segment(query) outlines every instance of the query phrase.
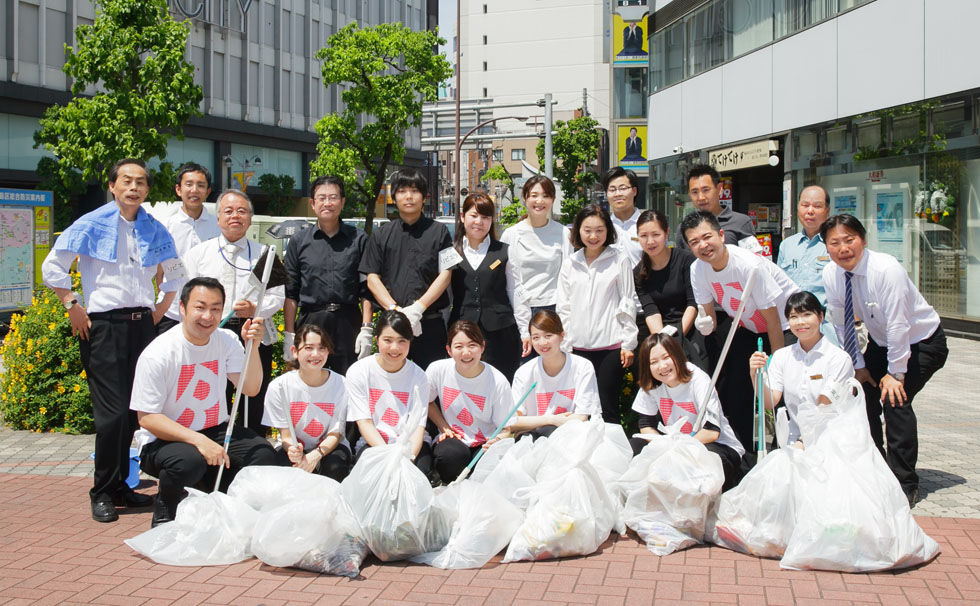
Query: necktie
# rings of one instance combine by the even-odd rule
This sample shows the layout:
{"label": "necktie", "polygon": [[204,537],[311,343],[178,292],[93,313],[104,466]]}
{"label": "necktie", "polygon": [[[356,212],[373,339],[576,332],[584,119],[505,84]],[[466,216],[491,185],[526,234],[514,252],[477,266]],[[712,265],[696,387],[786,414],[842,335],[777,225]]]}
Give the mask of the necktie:
{"label": "necktie", "polygon": [[220,280],[226,289],[225,305],[223,311],[223,316],[228,315],[231,311],[236,300],[236,291],[237,271],[235,266],[237,261],[236,255],[239,250],[239,246],[233,243],[227,243],[223,248],[225,259],[225,264]]}
{"label": "necktie", "polygon": [[845,313],[844,330],[844,343],[845,349],[851,358],[854,365],[858,363],[858,352],[854,313],[854,309],[851,280],[853,276],[853,272],[845,271],[845,294],[844,309]]}

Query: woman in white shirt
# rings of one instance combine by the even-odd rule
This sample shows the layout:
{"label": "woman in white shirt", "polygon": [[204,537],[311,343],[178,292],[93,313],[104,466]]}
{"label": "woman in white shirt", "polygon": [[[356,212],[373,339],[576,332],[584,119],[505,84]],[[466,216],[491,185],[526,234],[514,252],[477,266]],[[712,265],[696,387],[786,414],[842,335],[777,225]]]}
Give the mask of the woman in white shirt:
{"label": "woman in white shirt", "polygon": [[435,361],[425,370],[429,383],[429,418],[439,431],[433,447],[434,466],[444,484],[455,480],[476,454],[505,420],[513,405],[510,382],[496,368],[480,360],[486,347],[484,337],[476,323],[468,320],[459,320],[449,327],[447,351],[452,358]]}
{"label": "woman in white shirt", "polygon": [[557,311],[568,334],[567,338],[575,353],[591,362],[596,373],[603,418],[606,423],[620,423],[619,397],[625,370],[632,362],[637,338],[635,315],[633,271],[628,258],[614,245],[617,237],[609,214],[598,205],[586,205],[575,217],[571,237],[575,252],[563,263],[559,278]]}
{"label": "woman in white shirt", "polygon": [[533,314],[544,309],[554,310],[557,302],[558,274],[564,259],[571,252],[568,229],[551,218],[556,192],[554,183],[547,176],[537,175],[528,179],[522,189],[521,197],[527,209],[526,218],[504,231],[500,240],[509,246],[509,258],[515,266],[514,311],[522,342],[522,358],[532,354],[532,347],[527,326]]}
{"label": "woman in white shirt", "polygon": [[450,324],[460,319],[472,321],[478,325],[486,344],[484,360],[502,373],[510,382],[519,365],[522,345],[513,306],[516,271],[509,259],[509,246],[497,240],[494,217],[496,210],[493,202],[483,191],[468,195],[462,205],[461,219],[455,232],[454,245],[461,258],[453,270],[451,284],[453,303],[449,318]]}
{"label": "woman in white shirt", "polygon": [[[361,437],[355,446],[355,453],[358,457],[365,448],[392,443],[399,437],[399,431],[410,431],[415,465],[429,477],[432,467],[432,455],[428,437],[425,433],[425,416],[421,416],[421,424],[416,427],[404,427],[403,422],[415,406],[427,406],[428,381],[423,370],[407,358],[413,336],[411,323],[401,311],[387,310],[381,312],[376,322],[374,332],[379,353],[358,361],[349,367],[346,377],[347,420],[356,422]],[[413,397],[417,389],[418,397]]]}
{"label": "woman in white shirt", "polygon": [[[785,305],[785,314],[789,322],[790,329],[798,341],[773,353],[768,370],[768,382],[764,391],[766,408],[771,409],[782,399],[786,405],[789,416],[789,432],[786,444],[803,449],[798,421],[802,408],[815,406],[825,384],[841,382],[854,376],[853,366],[847,353],[824,338],[820,331],[824,316],[824,309],[814,294],[804,290],[790,296]],[[753,386],[757,389],[756,372],[765,366],[769,357],[763,352],[756,352],[750,357],[749,365]]]}
{"label": "woman in white shirt", "polygon": [[[639,390],[632,407],[637,414],[641,434],[659,434],[657,428],[661,422],[666,426],[682,423],[681,431],[691,435],[706,446],[707,450],[718,455],[721,460],[725,477],[724,490],[734,487],[741,478],[741,460],[744,450],[722,410],[717,393],[711,386],[711,378],[699,368],[688,362],[678,341],[664,332],[646,338],[640,349],[639,356],[645,363],[639,364]],[[707,405],[703,426],[695,432],[693,425],[705,400]],[[649,442],[641,438],[630,438],[635,455]]]}
{"label": "woman in white shirt", "polygon": [[268,388],[262,424],[279,429],[281,447],[277,454],[281,465],[291,465],[309,472],[315,472],[341,482],[347,475],[350,468],[351,453],[345,434],[346,416],[345,377],[324,368],[332,348],[328,337],[318,325],[306,324],[297,331],[292,348],[294,361],[290,363],[292,370],[272,380]]}
{"label": "woman in white shirt", "polygon": [[559,425],[570,419],[587,420],[591,415],[600,414],[599,399],[595,373],[589,361],[577,355],[564,353],[561,347],[565,335],[561,320],[555,311],[542,310],[535,313],[531,320],[529,328],[532,344],[538,357],[527,362],[518,369],[513,382],[512,393],[515,402],[523,397],[532,384],[536,384],[533,392],[525,400],[518,412],[519,416],[507,429],[511,435],[529,431],[533,438],[550,435]]}

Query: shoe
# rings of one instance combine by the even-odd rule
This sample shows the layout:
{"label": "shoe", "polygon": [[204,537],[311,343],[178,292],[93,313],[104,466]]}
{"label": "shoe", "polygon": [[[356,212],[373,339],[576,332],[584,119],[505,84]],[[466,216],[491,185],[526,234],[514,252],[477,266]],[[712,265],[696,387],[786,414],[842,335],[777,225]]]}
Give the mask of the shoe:
{"label": "shoe", "polygon": [[103,523],[109,523],[117,521],[119,516],[112,502],[102,500],[104,501],[95,501],[91,503],[92,513],[92,517],[95,521]]}
{"label": "shoe", "polygon": [[118,507],[122,507],[143,508],[152,506],[154,502],[154,497],[138,493],[127,487],[114,495],[113,504]]}
{"label": "shoe", "polygon": [[161,524],[173,521],[173,519],[170,515],[168,510],[162,499],[157,498],[155,501],[153,515],[151,519],[151,528],[154,528]]}
{"label": "shoe", "polygon": [[919,492],[917,488],[913,488],[905,492],[908,500],[910,509],[914,508],[915,504],[920,500],[919,496]]}

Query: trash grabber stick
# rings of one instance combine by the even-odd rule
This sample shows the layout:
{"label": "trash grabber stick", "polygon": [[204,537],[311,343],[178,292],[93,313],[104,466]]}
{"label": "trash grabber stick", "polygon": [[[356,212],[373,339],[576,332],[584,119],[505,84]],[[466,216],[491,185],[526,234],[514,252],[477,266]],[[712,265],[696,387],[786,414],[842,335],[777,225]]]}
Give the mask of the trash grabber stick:
{"label": "trash grabber stick", "polygon": [[[492,441],[504,428],[526,399],[536,387],[537,382],[533,382],[527,391],[511,410],[505,419],[496,429],[491,435],[488,441]],[[461,473],[458,478],[451,483],[450,486],[458,484],[466,479],[486,451],[482,447],[469,464]]]}
{"label": "trash grabber stick", "polygon": [[[253,349],[249,341],[246,348],[243,367],[237,384],[224,441],[224,452],[227,454],[243,388],[246,379],[249,363]],[[264,268],[261,284],[258,293],[256,307],[256,312],[261,309],[272,269],[273,265],[272,260],[268,255],[275,256],[275,245],[269,245],[267,255],[267,262]],[[218,491],[225,466],[223,464],[219,466],[214,492]]]}
{"label": "trash grabber stick", "polygon": [[[766,455],[765,440],[765,395],[764,391],[765,383],[763,379],[763,368],[757,369],[756,408],[756,413],[757,417],[756,421],[757,433],[757,460],[761,460]],[[757,343],[757,351],[763,352],[763,338],[759,337]]]}
{"label": "trash grabber stick", "polygon": [[754,268],[751,273],[742,294],[737,312],[733,319],[731,327],[725,341],[716,367],[712,376],[710,385],[702,401],[698,410],[698,415],[694,424],[691,435],[696,434],[703,426],[707,405],[712,394],[727,356],[732,340],[740,322],[745,307],[745,303],[752,291],[755,281],[757,273],[760,269]]}

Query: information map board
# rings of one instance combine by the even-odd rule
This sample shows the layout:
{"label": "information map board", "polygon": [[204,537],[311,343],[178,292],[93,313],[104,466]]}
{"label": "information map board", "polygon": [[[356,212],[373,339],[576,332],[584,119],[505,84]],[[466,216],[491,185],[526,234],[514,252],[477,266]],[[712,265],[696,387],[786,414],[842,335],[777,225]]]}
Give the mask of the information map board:
{"label": "information map board", "polygon": [[49,191],[21,190],[0,188],[0,313],[28,307],[31,303],[34,288],[41,283],[40,267],[52,244],[52,224],[53,194]]}

